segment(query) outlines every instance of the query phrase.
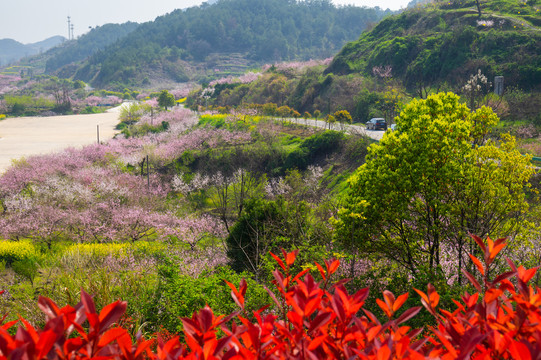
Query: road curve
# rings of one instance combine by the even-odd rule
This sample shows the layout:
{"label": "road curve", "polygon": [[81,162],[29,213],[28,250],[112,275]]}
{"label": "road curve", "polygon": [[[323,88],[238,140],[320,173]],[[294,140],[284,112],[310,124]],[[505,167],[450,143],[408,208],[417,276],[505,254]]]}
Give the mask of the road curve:
{"label": "road curve", "polygon": [[26,117],[10,118],[0,121],[0,175],[11,165],[13,159],[34,155],[45,154],[61,150],[70,147],[78,147],[97,142],[97,128],[98,124],[100,141],[104,141],[113,137],[117,133],[114,129],[118,123],[119,108],[113,108],[104,113],[96,114],[72,115],[44,117]]}
{"label": "road curve", "polygon": [[[331,125],[331,130],[343,131],[344,130],[349,133],[352,133],[365,135],[375,140],[380,141],[385,131],[369,130],[366,129],[365,126],[359,125],[352,125],[335,123]],[[321,120],[307,119],[308,120],[300,119],[296,119],[292,118],[287,120],[296,123],[300,125],[305,125],[318,127],[323,128],[329,128],[329,126],[326,122]]]}

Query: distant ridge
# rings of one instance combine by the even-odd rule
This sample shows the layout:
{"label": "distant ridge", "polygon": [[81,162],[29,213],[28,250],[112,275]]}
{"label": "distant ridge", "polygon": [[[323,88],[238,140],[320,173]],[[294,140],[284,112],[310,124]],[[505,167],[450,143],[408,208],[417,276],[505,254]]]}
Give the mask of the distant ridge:
{"label": "distant ridge", "polygon": [[48,50],[60,44],[66,40],[63,36],[54,36],[41,41],[29,44],[23,44],[12,39],[0,39],[0,67],[17,61],[24,57],[34,55]]}

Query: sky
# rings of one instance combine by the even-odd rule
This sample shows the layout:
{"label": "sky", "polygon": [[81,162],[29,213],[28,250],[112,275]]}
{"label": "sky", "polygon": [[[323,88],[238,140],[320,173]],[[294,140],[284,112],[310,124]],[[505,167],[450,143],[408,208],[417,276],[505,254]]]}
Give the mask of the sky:
{"label": "sky", "polygon": [[[185,8],[202,4],[201,0],[82,0],[0,0],[0,39],[9,38],[25,44],[37,42],[56,35],[68,37],[68,16],[70,16],[73,27],[73,35],[77,37],[89,31],[90,27],[100,26],[109,23],[121,23],[132,21],[140,23],[153,20],[158,16],[168,13],[178,8]],[[337,5],[378,6],[384,9],[396,10],[407,7],[408,0],[331,0]]]}

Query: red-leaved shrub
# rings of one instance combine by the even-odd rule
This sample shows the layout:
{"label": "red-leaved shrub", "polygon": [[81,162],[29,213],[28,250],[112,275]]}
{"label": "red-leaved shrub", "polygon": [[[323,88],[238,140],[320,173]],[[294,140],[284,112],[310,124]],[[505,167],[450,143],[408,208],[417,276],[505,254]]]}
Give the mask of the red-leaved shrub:
{"label": "red-leaved shrub", "polygon": [[[178,336],[166,341],[159,339],[156,351],[150,351],[154,340],[144,340],[139,336],[134,342],[126,329],[114,326],[126,310],[126,302],[118,301],[106,306],[98,313],[90,296],[82,290],[81,301],[77,306],[60,308],[49,299],[40,297],[38,304],[49,319],[43,329],[34,329],[24,318],[14,337],[7,332],[17,321],[5,323],[0,328],[0,359],[21,360],[32,359],[157,359],[162,360],[185,359],[378,359],[541,359],[541,293],[528,284],[537,269],[527,270],[508,261],[512,270],[489,280],[490,270],[496,256],[505,245],[503,239],[483,241],[474,236],[484,255],[482,260],[470,255],[481,276],[481,283],[470,273],[464,272],[478,292],[473,295],[465,293],[460,301],[454,301],[457,307],[453,313],[437,309],[439,296],[433,286],[429,285],[427,293],[417,290],[423,306],[437,319],[437,327],[428,329],[428,336],[422,335],[420,330],[412,329],[404,324],[419,312],[422,307],[415,307],[399,312],[409,294],[395,296],[389,291],[383,292],[383,300],[376,301],[388,318],[382,323],[363,306],[369,289],[362,289],[350,296],[341,283],[329,285],[329,277],[338,269],[338,260],[324,262],[324,266],[316,264],[323,281],[316,282],[307,269],[295,275],[289,273],[297,252],[283,253],[284,259],[272,254],[279,267],[273,272],[276,292],[268,291],[277,306],[273,312],[262,309],[254,313],[254,321],[250,321],[239,312],[225,316],[216,316],[208,306],[188,318],[183,319],[185,344],[181,343]],[[228,282],[233,299],[243,311],[247,283],[242,281],[238,288]]]}

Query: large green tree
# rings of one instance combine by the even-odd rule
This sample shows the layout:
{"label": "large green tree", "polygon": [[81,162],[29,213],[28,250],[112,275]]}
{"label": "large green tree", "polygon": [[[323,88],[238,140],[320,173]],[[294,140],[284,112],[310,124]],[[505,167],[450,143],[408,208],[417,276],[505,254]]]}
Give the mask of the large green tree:
{"label": "large green tree", "polygon": [[158,98],[158,102],[159,106],[165,108],[166,111],[168,107],[173,107],[175,104],[175,99],[173,95],[166,90],[162,90],[159,95]]}
{"label": "large green tree", "polygon": [[491,109],[484,107],[472,112],[453,93],[440,93],[423,100],[414,100],[402,111],[396,122],[399,130],[386,133],[379,144],[373,144],[369,149],[367,160],[349,179],[350,188],[337,221],[338,233],[341,239],[358,248],[360,252],[386,258],[402,265],[415,277],[421,268],[434,273],[444,261],[451,261],[458,271],[465,266],[470,244],[469,234],[497,236],[512,236],[519,230],[521,218],[527,209],[524,190],[534,171],[527,158],[517,152],[513,137],[504,136],[498,141],[487,140],[487,135],[498,119]]}

